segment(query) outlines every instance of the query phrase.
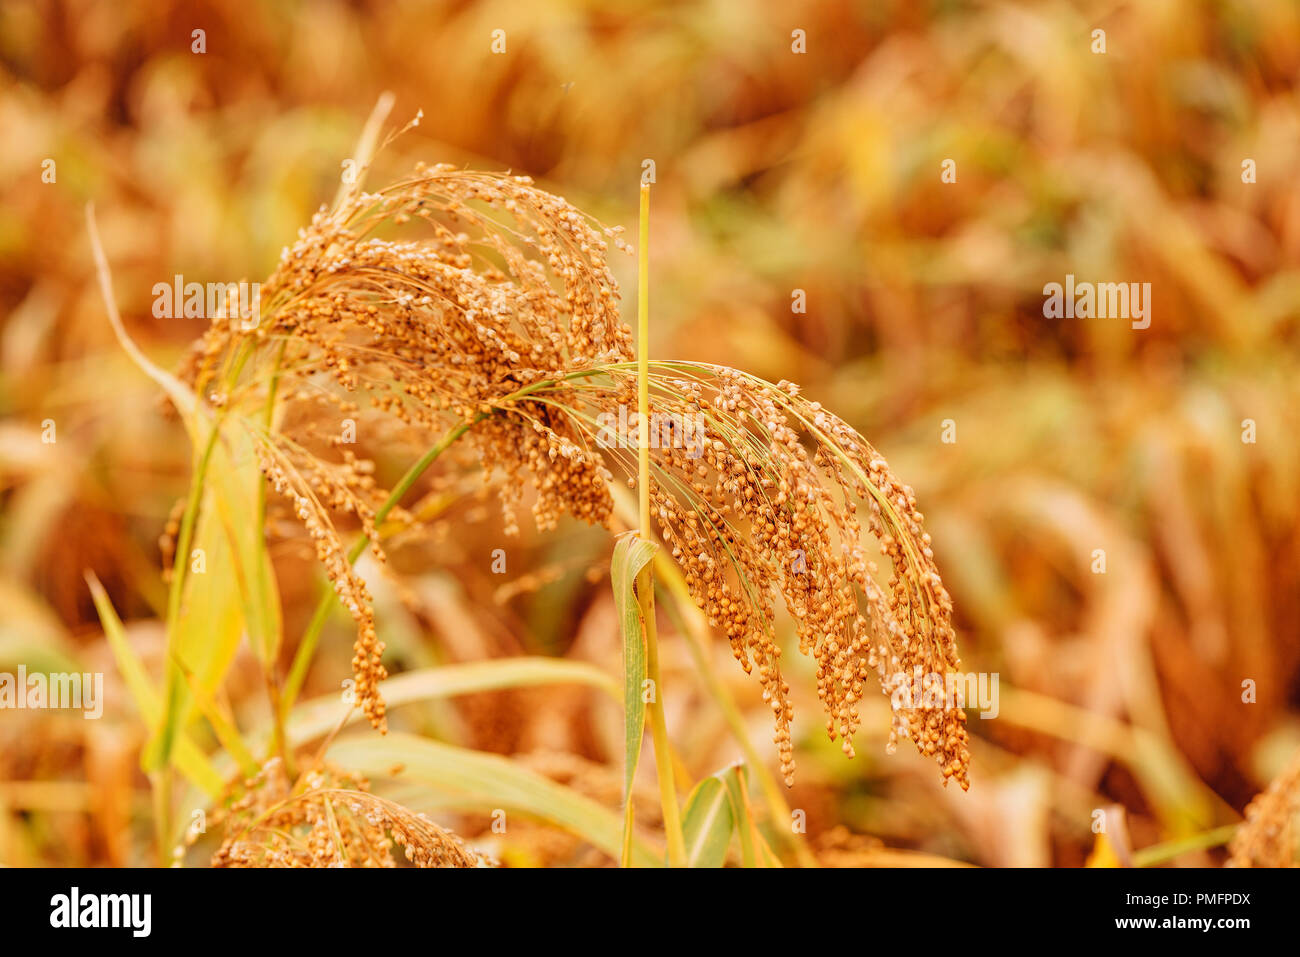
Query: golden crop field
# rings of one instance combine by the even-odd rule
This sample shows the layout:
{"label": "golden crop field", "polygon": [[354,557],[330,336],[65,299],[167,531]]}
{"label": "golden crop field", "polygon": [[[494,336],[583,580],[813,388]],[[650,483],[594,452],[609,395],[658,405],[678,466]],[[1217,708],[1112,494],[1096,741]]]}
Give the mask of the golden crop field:
{"label": "golden crop field", "polygon": [[6,866],[901,867],[1277,867],[1300,861],[1300,6],[1287,0],[661,2],[10,0],[0,7],[0,858]]}

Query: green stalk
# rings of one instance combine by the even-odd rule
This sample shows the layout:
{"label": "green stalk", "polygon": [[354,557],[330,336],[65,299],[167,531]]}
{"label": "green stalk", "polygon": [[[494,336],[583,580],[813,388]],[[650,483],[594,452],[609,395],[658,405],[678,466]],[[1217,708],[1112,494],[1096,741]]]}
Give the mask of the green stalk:
{"label": "green stalk", "polygon": [[158,850],[162,867],[167,865],[167,837],[169,833],[171,793],[171,753],[174,742],[174,723],[171,719],[179,701],[182,677],[175,662],[178,620],[189,564],[190,547],[202,499],[205,477],[219,434],[219,422],[214,420],[211,424],[212,431],[195,467],[188,498],[178,535],[169,592],[165,632],[166,654],[164,695],[157,740],[146,747],[147,764],[154,766],[150,776],[155,792],[155,802],[159,815]]}
{"label": "green stalk", "polygon": [[[190,547],[202,502],[206,477],[214,449],[219,440],[224,414],[218,413],[209,423],[211,431],[194,470],[187,502],[178,535],[169,590],[165,635],[166,645],[165,686],[160,727],[161,737],[150,746],[154,750],[150,756],[165,776],[170,774],[169,766],[174,739],[173,717],[184,679],[175,663],[178,659],[177,632],[181,604],[190,566]],[[244,343],[235,359],[230,381],[238,377],[250,355],[249,344]]]}
{"label": "green stalk", "polygon": [[166,867],[170,865],[170,837],[172,806],[172,778],[169,765],[165,765],[160,770],[148,773],[153,796],[155,827],[155,840],[157,847],[158,867]]}
{"label": "green stalk", "polygon": [[177,623],[189,559],[189,547],[192,543],[193,533],[202,498],[204,481],[214,448],[219,438],[219,425],[214,421],[211,433],[196,466],[192,477],[189,495],[179,531],[173,563],[173,574],[168,598],[167,621],[167,633],[169,638]]}
{"label": "green stalk", "polygon": [[1185,853],[1217,847],[1228,842],[1239,828],[1240,824],[1231,824],[1143,849],[1133,852],[1132,859],[1134,867],[1147,867],[1166,862]]}
{"label": "green stalk", "polygon": [[[654,699],[646,704],[650,719],[662,813],[666,835],[669,866],[685,866],[687,857],[676,792],[671,752],[663,706],[663,694],[654,606],[653,572],[651,563],[647,563],[637,575],[636,589],[646,645],[646,674],[654,691]],[[640,536],[647,541],[653,541],[650,516],[649,403],[649,313],[648,304],[649,186],[643,183],[640,193],[638,258],[638,410],[639,418],[638,479]]]}

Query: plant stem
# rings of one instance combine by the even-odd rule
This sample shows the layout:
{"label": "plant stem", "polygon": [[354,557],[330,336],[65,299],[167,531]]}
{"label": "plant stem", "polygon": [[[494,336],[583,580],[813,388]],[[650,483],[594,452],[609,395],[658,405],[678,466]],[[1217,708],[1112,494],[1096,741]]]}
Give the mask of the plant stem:
{"label": "plant stem", "polygon": [[671,749],[664,715],[662,684],[660,674],[651,567],[648,563],[638,575],[637,590],[646,643],[646,674],[652,685],[654,697],[647,705],[648,716],[650,720],[661,806],[666,834],[669,866],[680,867],[686,865],[686,850],[675,786]]}
{"label": "plant stem", "polygon": [[190,560],[189,551],[203,495],[203,489],[207,471],[219,434],[220,425],[218,420],[210,423],[212,431],[195,467],[187,503],[178,534],[169,589],[165,633],[166,656],[162,714],[156,731],[157,739],[146,744],[145,757],[157,766],[150,775],[156,806],[158,852],[161,866],[167,866],[172,787],[171,753],[174,740],[174,723],[171,717],[178,705],[181,687],[181,676],[175,662],[179,616]]}
{"label": "plant stem", "polygon": [[[653,570],[648,562],[637,575],[637,594],[646,645],[646,674],[653,690],[653,696],[647,707],[650,719],[662,813],[666,835],[669,866],[686,866],[686,852],[675,786],[671,752],[663,706],[663,688],[660,670],[654,606]],[[649,264],[649,185],[642,183],[640,195],[638,256],[638,480],[640,535],[646,541],[653,541],[650,517],[649,403],[649,312],[648,306]]]}
{"label": "plant stem", "polygon": [[[166,655],[164,690],[164,708],[159,727],[160,738],[150,746],[149,757],[159,763],[161,775],[170,776],[170,762],[175,728],[173,719],[184,683],[177,662],[179,657],[178,640],[179,617],[192,560],[190,552],[195,529],[202,506],[207,476],[215,448],[220,440],[225,417],[224,412],[219,412],[207,422],[210,432],[195,465],[187,502],[178,533],[169,588],[167,614],[165,629]],[[251,354],[250,348],[244,343],[235,357],[228,381],[233,382],[239,375]],[[259,492],[264,494],[264,486],[259,482]]]}
{"label": "plant stem", "polygon": [[1240,825],[1230,824],[1188,837],[1148,847],[1134,852],[1132,859],[1135,867],[1147,867],[1170,860],[1182,854],[1198,850],[1203,850],[1222,845],[1230,840]]}
{"label": "plant stem", "polygon": [[650,505],[649,408],[649,354],[648,265],[649,223],[649,186],[642,184],[640,195],[639,235],[638,250],[638,314],[637,321],[638,343],[637,351],[638,373],[638,495],[640,532],[641,537],[648,541],[652,538],[650,522]]}
{"label": "plant stem", "polygon": [[274,670],[274,663],[269,663],[264,673],[271,713],[272,727],[271,754],[279,754],[284,764],[286,773],[290,779],[296,778],[297,772],[292,749],[289,744],[285,729],[285,718],[284,695]]}
{"label": "plant stem", "polygon": [[171,818],[172,808],[172,777],[169,764],[149,774],[154,800],[155,835],[158,857],[158,867],[169,867]]}
{"label": "plant stem", "polygon": [[176,628],[187,570],[190,562],[189,550],[202,498],[204,482],[213,451],[219,437],[219,420],[211,424],[212,431],[197,463],[191,481],[189,496],[178,533],[169,592],[166,629],[169,637]]}

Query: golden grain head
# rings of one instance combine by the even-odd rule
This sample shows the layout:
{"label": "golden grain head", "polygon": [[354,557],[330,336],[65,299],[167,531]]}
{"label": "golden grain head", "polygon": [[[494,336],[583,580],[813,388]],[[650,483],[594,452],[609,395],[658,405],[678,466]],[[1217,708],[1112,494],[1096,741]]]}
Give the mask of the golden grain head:
{"label": "golden grain head", "polygon": [[278,757],[264,765],[253,778],[235,783],[222,811],[223,839],[211,862],[215,867],[395,867],[394,847],[415,867],[495,867],[495,860],[468,849],[457,836],[402,806],[370,793],[367,780],[325,764],[309,771],[297,782],[290,781]]}
{"label": "golden grain head", "polygon": [[1229,867],[1293,867],[1300,863],[1297,853],[1296,830],[1300,820],[1300,752],[1276,778],[1250,802],[1244,813],[1244,820],[1235,833],[1230,844]]}
{"label": "golden grain head", "polygon": [[[313,219],[264,286],[262,319],[253,329],[219,318],[196,346],[183,371],[194,387],[245,417],[270,484],[300,521],[358,630],[353,664],[359,700],[376,728],[386,726],[379,683],[385,675],[369,592],[354,569],[340,526],[345,520],[368,538],[375,560],[384,561],[381,530],[376,525],[390,492],[376,484],[371,464],[354,457],[337,436],[347,420],[370,436],[426,450],[453,427],[499,495],[510,534],[529,490],[534,524],[548,530],[565,514],[599,526],[612,523],[614,472],[635,475],[635,454],[607,440],[608,422],[636,407],[636,377],[628,328],[619,319],[617,287],[604,256],[621,238],[525,179],[431,167],[376,193],[356,193]],[[898,674],[943,674],[959,668],[949,598],[939,576],[915,496],[862,436],[789,383],[773,384],[730,368],[696,363],[653,362],[651,411],[668,422],[699,424],[697,433],[652,444],[652,506],[663,541],[683,568],[690,592],[748,672],[755,672],[772,711],[783,777],[794,773],[791,705],[773,622],[779,600],[794,619],[800,651],[814,658],[828,732],[851,755],[860,702],[873,672],[886,689]],[[905,735],[965,788],[969,758],[964,712],[952,704],[894,711],[891,743]],[[423,235],[406,241],[380,238],[396,226],[419,227]],[[268,428],[255,411],[266,406],[274,388],[276,415]],[[400,527],[416,520],[398,507],[388,517]],[[884,571],[863,542],[874,539]]]}

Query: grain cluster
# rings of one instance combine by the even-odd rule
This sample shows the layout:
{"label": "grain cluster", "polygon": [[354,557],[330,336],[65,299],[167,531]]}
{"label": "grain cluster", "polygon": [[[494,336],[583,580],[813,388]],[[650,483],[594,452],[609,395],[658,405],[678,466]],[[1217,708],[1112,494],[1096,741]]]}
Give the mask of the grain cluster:
{"label": "grain cluster", "polygon": [[[375,728],[386,727],[380,684],[385,674],[369,589],[353,565],[345,537],[364,535],[375,561],[385,562],[385,533],[419,524],[377,479],[373,464],[353,454],[348,428],[375,446],[429,449],[447,435],[499,494],[507,533],[516,533],[525,506],[539,529],[551,529],[566,515],[603,527],[613,522],[612,482],[636,475],[636,425],[631,449],[602,442],[599,423],[636,407],[636,374],[629,331],[619,318],[618,289],[606,259],[610,245],[627,248],[616,229],[607,229],[523,177],[485,174],[435,165],[375,193],[353,190],[312,218],[263,287],[263,313],[253,328],[235,318],[215,320],[186,363],[184,376],[215,405],[244,418],[271,486],[303,528],[357,628],[353,665],[359,701]],[[799,650],[813,658],[828,733],[850,754],[868,681],[888,686],[899,674],[946,673],[959,667],[948,600],[914,494],[855,430],[787,383],[773,384],[734,369],[697,363],[652,362],[651,409],[662,417],[704,421],[703,442],[652,441],[651,500],[658,533],[684,571],[691,594],[747,672],[755,673],[772,712],[783,777],[791,782],[794,768],[793,711],[777,638],[778,602],[793,620]],[[894,711],[891,742],[904,735],[965,788],[969,760],[964,712],[951,704]]]}

